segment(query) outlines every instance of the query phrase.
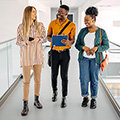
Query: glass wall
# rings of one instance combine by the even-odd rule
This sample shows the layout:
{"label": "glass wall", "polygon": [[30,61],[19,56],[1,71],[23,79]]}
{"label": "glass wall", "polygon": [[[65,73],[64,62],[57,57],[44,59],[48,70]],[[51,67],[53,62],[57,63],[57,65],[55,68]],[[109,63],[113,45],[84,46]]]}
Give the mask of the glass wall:
{"label": "glass wall", "polygon": [[12,41],[1,44],[0,45],[0,74],[1,72],[0,79],[0,83],[1,81],[0,88],[0,99],[8,89],[14,82],[22,72],[21,71],[20,65],[19,52],[19,48],[20,47],[16,46],[16,39],[12,40]]}
{"label": "glass wall", "polygon": [[120,42],[119,38],[120,24],[119,25],[120,21],[120,7],[115,6],[113,7],[114,6],[108,7],[102,7],[98,6],[99,13],[97,19],[96,25],[97,25],[102,28],[106,30],[110,43],[110,47],[108,51],[109,59],[109,64],[107,68],[105,70],[102,75],[103,80],[115,99],[119,107],[120,107]]}
{"label": "glass wall", "polygon": [[110,44],[110,49],[108,50],[109,58],[109,63],[107,67],[104,71],[102,75],[102,77],[107,86],[117,102],[120,107],[120,46],[117,46],[111,43]]}

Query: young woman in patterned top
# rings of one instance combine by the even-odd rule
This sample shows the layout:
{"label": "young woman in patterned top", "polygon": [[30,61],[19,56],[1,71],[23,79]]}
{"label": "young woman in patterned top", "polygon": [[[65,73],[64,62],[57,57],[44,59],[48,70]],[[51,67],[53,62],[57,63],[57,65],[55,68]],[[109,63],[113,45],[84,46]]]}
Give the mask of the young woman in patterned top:
{"label": "young woman in patterned top", "polygon": [[21,113],[22,117],[23,116],[27,115],[29,110],[28,105],[29,86],[30,82],[30,77],[31,69],[33,69],[34,75],[34,92],[35,98],[34,105],[39,109],[43,107],[39,101],[39,97],[40,83],[41,69],[43,65],[43,58],[42,47],[42,43],[46,42],[46,33],[45,28],[42,22],[37,22],[37,17],[36,8],[32,6],[27,6],[24,11],[23,20],[22,19],[22,24],[19,25],[17,31],[17,42],[16,44],[20,46],[20,60],[21,66],[23,70],[23,109]]}

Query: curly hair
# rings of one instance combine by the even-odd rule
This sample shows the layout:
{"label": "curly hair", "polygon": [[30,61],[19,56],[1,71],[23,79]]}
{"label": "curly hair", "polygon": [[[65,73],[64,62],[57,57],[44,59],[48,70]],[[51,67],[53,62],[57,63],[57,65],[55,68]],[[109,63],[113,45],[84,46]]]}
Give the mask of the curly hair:
{"label": "curly hair", "polygon": [[86,15],[90,15],[92,18],[93,19],[96,21],[96,17],[98,14],[98,9],[97,8],[92,6],[92,7],[87,8],[85,12]]}

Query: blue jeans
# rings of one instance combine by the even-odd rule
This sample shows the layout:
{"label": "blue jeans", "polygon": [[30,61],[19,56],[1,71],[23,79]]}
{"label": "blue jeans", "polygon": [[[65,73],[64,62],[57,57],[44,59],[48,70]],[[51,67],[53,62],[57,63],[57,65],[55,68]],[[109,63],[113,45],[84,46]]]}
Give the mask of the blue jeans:
{"label": "blue jeans", "polygon": [[98,89],[98,77],[100,69],[100,65],[97,65],[95,62],[95,58],[86,58],[84,56],[81,62],[79,62],[80,74],[81,91],[82,98],[83,97],[85,97],[89,95],[88,89],[89,83],[90,82],[91,98],[95,98],[97,97]]}

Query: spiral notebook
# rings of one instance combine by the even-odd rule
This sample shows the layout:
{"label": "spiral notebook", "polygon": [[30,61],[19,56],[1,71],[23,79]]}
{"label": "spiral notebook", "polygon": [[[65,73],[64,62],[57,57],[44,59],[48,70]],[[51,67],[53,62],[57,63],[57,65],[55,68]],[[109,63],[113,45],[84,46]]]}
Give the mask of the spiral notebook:
{"label": "spiral notebook", "polygon": [[52,38],[52,44],[53,48],[55,46],[67,46],[61,42],[61,40],[66,39],[67,41],[67,35],[53,35]]}

